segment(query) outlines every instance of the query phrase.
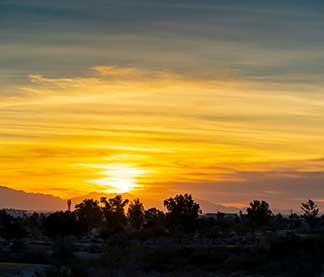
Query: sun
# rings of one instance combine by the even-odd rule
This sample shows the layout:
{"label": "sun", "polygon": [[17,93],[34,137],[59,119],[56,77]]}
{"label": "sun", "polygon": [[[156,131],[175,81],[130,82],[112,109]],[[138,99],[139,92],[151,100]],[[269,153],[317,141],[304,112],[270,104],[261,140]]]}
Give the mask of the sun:
{"label": "sun", "polygon": [[101,186],[104,191],[108,193],[122,193],[129,192],[140,187],[138,183],[138,178],[142,175],[146,173],[146,170],[141,169],[125,164],[120,164],[111,164],[103,166],[95,166],[104,169],[104,171],[100,172],[100,175],[103,175],[104,177],[100,179],[93,180],[93,182]]}

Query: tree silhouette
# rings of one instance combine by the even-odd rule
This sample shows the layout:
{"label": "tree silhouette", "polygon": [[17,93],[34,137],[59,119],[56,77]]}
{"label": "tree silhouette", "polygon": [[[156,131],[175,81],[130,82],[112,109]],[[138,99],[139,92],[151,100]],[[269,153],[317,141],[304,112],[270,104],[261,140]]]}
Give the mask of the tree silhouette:
{"label": "tree silhouette", "polygon": [[143,205],[140,201],[139,199],[135,199],[134,201],[129,204],[128,211],[128,217],[130,225],[135,229],[139,230],[140,229],[143,227],[144,219],[144,209]]}
{"label": "tree silhouette", "polygon": [[304,213],[304,217],[310,226],[313,227],[315,223],[317,217],[319,213],[319,210],[317,206],[314,201],[313,201],[309,199],[307,202],[301,204],[301,209],[302,209]]}
{"label": "tree silhouette", "polygon": [[127,218],[124,210],[126,205],[128,204],[129,200],[123,200],[121,195],[118,195],[108,200],[104,197],[101,198],[101,203],[103,203],[104,204],[103,211],[106,221],[106,226],[109,232],[117,232],[123,230],[127,223]]}
{"label": "tree silhouette", "polygon": [[267,202],[263,201],[254,200],[254,201],[250,203],[250,207],[247,208],[248,217],[251,223],[255,225],[260,225],[260,226],[268,224],[272,216],[272,212]]}
{"label": "tree silhouette", "polygon": [[49,237],[53,237],[75,235],[79,235],[81,230],[79,223],[78,224],[76,213],[67,211],[66,212],[60,211],[58,211],[47,216],[44,222],[44,224],[45,234],[49,236]]}
{"label": "tree silhouette", "polygon": [[152,227],[163,226],[165,223],[166,216],[165,216],[164,212],[155,208],[150,208],[144,212],[144,219],[147,227]]}
{"label": "tree silhouette", "polygon": [[103,217],[103,213],[100,206],[99,207],[99,202],[96,200],[90,199],[86,199],[81,202],[81,203],[76,205],[75,207],[78,220],[83,228],[87,231],[89,231],[94,228],[99,226],[102,222]]}
{"label": "tree silhouette", "polygon": [[164,202],[164,206],[168,209],[168,213],[166,214],[168,223],[169,223],[170,227],[175,227],[179,226],[183,227],[185,231],[189,231],[193,230],[195,220],[201,212],[199,204],[193,200],[191,195],[185,194],[183,195],[177,195],[173,198],[166,199]]}

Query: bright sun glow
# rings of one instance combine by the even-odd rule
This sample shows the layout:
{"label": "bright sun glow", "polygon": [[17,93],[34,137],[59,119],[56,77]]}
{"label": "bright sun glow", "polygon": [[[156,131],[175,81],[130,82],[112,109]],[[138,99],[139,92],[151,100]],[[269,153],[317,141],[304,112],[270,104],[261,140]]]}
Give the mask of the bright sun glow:
{"label": "bright sun glow", "polygon": [[93,182],[101,186],[105,192],[110,193],[121,193],[128,192],[135,189],[141,187],[138,183],[138,178],[142,175],[146,173],[146,170],[140,169],[130,166],[126,164],[109,164],[111,165],[99,166],[93,166],[97,168],[102,168],[105,170],[100,174],[105,176],[104,178],[93,180]]}

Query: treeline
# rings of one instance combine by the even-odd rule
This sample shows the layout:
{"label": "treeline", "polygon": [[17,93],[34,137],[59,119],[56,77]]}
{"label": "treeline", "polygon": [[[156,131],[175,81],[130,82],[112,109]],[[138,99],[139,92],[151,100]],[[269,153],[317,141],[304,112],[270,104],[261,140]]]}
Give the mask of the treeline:
{"label": "treeline", "polygon": [[210,235],[211,230],[222,228],[233,229],[234,231],[251,230],[258,228],[295,228],[304,224],[311,228],[324,227],[324,218],[319,216],[319,210],[316,204],[311,200],[301,205],[303,216],[292,214],[288,217],[284,217],[280,214],[274,215],[267,202],[255,200],[251,202],[245,213],[240,212],[240,214],[229,219],[223,213],[217,213],[216,217],[198,216],[201,212],[199,204],[194,201],[190,194],[180,195],[164,200],[165,212],[155,208],[145,209],[139,198],[132,201],[124,199],[119,195],[111,199],[103,198],[99,201],[91,199],[86,199],[75,207],[75,211],[59,211],[48,214],[36,213],[19,217],[13,217],[4,210],[0,210],[0,236],[6,239],[39,236],[45,235],[49,237],[80,236],[89,234],[100,236],[104,238],[113,234],[126,232],[136,234],[141,237],[150,237],[173,234],[197,232],[204,235]]}
{"label": "treeline", "polygon": [[138,199],[131,201],[124,199],[119,195],[109,199],[103,197],[100,201],[92,199],[85,199],[81,203],[76,205],[74,211],[57,211],[49,214],[35,213],[21,217],[14,217],[10,215],[4,210],[0,210],[0,236],[7,239],[28,236],[36,236],[45,235],[49,237],[66,236],[72,235],[77,236],[93,233],[103,237],[122,232],[148,230],[157,234],[162,234],[177,230],[186,232],[190,232],[194,230],[195,221],[201,211],[199,205],[193,200],[191,195],[185,194],[183,195],[177,195],[173,198],[165,199],[164,204],[167,210],[166,213],[156,208],[152,208],[145,210],[142,202]]}

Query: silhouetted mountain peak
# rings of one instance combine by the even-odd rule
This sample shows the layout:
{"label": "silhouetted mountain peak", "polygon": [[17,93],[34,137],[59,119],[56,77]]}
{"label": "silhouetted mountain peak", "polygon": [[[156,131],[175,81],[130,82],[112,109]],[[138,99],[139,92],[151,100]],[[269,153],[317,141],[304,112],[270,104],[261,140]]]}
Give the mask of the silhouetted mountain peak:
{"label": "silhouetted mountain peak", "polygon": [[21,190],[17,190],[9,188],[4,186],[0,186],[0,208],[4,208],[25,210],[46,211],[58,210],[62,210],[66,209],[66,201],[58,197],[53,196],[53,195],[37,193],[28,193]]}

